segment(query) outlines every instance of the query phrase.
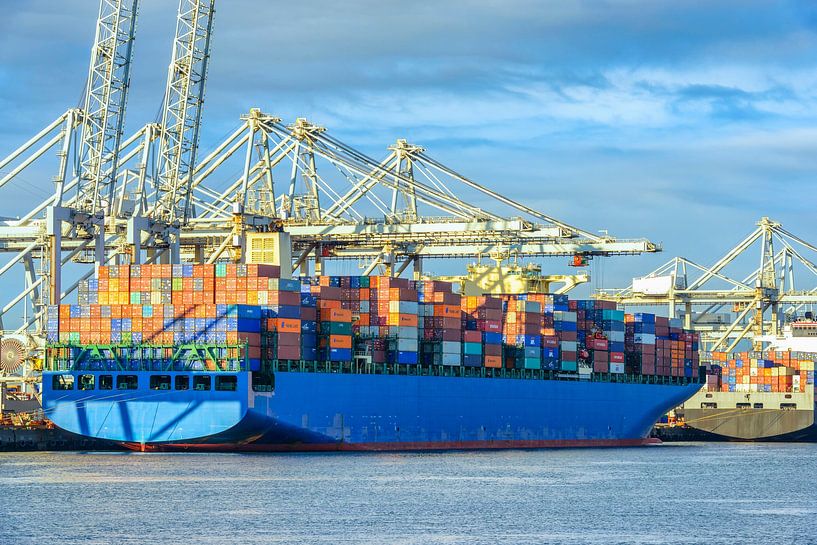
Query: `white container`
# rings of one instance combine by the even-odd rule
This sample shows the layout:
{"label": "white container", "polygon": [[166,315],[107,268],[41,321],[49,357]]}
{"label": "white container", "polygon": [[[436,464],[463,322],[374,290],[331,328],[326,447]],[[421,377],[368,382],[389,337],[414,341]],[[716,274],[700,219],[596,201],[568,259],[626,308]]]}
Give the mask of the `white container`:
{"label": "white container", "polygon": [[397,329],[397,333],[396,337],[399,339],[418,339],[418,327],[399,326],[397,327],[390,327],[391,330]]}
{"label": "white container", "polygon": [[610,362],[609,367],[610,373],[623,374],[624,372],[624,363],[614,363]]}
{"label": "white container", "polygon": [[417,352],[419,344],[417,338],[413,339],[397,338],[397,351]]}
{"label": "white container", "polygon": [[638,333],[634,335],[634,342],[638,344],[642,344],[653,345],[656,343],[656,339],[655,334]]}
{"label": "white container", "polygon": [[441,347],[443,354],[455,354],[459,356],[462,350],[462,343],[455,341],[441,341]]}
{"label": "white container", "polygon": [[389,309],[390,313],[398,314],[411,314],[418,315],[418,303],[413,301],[389,301]]}
{"label": "white container", "polygon": [[451,366],[458,366],[462,364],[462,359],[460,354],[442,353],[444,354],[439,355],[442,365]]}
{"label": "white container", "polygon": [[573,352],[577,351],[577,342],[575,341],[560,341],[560,348],[562,351]]}
{"label": "white container", "polygon": [[554,311],[554,321],[571,322],[577,322],[577,313],[573,311]]}
{"label": "white container", "polygon": [[615,332],[607,332],[606,335],[610,342],[616,342],[620,343],[625,342],[625,332],[613,331]]}

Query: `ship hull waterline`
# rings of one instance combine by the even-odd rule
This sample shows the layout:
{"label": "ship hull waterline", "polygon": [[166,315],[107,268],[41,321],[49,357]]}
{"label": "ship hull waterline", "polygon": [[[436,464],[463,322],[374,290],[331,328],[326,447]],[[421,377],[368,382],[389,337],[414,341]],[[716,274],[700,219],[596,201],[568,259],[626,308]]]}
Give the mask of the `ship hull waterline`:
{"label": "ship hull waterline", "polygon": [[639,446],[656,442],[648,436],[655,421],[668,410],[680,405],[700,388],[699,384],[672,385],[586,381],[282,372],[276,374],[275,393],[255,393],[241,381],[237,392],[209,392],[205,399],[195,399],[197,392],[186,393],[139,390],[96,400],[79,392],[46,394],[47,410],[55,424],[74,433],[113,440],[137,451],[201,450],[206,451],[388,451]]}

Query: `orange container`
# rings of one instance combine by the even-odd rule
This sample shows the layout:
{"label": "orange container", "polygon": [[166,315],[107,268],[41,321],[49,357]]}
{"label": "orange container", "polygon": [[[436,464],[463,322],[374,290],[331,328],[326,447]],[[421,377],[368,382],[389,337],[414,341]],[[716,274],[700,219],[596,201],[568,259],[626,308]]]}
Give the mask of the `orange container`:
{"label": "orange container", "polygon": [[284,333],[301,333],[301,321],[297,319],[292,319],[274,318],[268,320],[268,325],[272,330]]}
{"label": "orange container", "polygon": [[502,368],[502,356],[484,356],[484,366],[487,368]]}
{"label": "orange container", "polygon": [[339,322],[351,322],[352,318],[351,310],[339,308],[322,308],[321,310],[320,317],[322,321]]}
{"label": "orange container", "polygon": [[350,349],[352,346],[352,337],[347,335],[329,335],[329,344],[330,348],[345,348]]}
{"label": "orange container", "polygon": [[319,310],[336,309],[341,309],[341,302],[339,301],[323,299],[319,299],[317,302],[317,306]]}
{"label": "orange container", "polygon": [[414,314],[398,314],[393,313],[389,314],[388,323],[389,326],[416,327],[418,326],[418,316]]}

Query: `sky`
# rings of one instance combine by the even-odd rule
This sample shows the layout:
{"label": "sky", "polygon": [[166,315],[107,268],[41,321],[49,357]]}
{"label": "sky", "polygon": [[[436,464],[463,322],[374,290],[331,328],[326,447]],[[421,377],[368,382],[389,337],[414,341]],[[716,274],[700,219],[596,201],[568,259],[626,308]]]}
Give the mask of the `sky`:
{"label": "sky", "polygon": [[[678,254],[707,265],[753,230],[760,216],[770,216],[805,238],[814,238],[812,189],[817,157],[817,4],[805,1],[705,0],[673,1],[645,0],[596,1],[488,0],[401,3],[369,0],[280,2],[235,0],[218,2],[201,146],[207,151],[238,124],[238,117],[254,106],[289,121],[300,116],[327,127],[335,137],[379,159],[397,137],[425,146],[428,154],[469,177],[555,217],[592,232],[603,230],[622,238],[647,238],[664,246],[662,254],[608,259],[593,266],[597,286],[620,287]],[[0,158],[69,108],[78,104],[85,81],[98,4],[91,0],[0,0]],[[174,25],[176,2],[142,0],[126,133],[156,119],[161,102]],[[48,193],[52,173],[35,171],[10,190],[34,199]],[[20,200],[0,201],[0,213],[13,216]],[[546,270],[564,270],[565,258],[544,261]]]}

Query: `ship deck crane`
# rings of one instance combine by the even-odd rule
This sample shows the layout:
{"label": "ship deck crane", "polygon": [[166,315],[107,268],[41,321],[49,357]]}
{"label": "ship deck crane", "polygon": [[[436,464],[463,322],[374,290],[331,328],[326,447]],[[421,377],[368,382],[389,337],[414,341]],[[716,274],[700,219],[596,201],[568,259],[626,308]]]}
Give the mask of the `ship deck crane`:
{"label": "ship deck crane", "polygon": [[[813,257],[817,252],[817,247],[784,229],[780,223],[764,217],[757,224],[757,228],[710,266],[703,266],[685,257],[676,257],[643,277],[635,279],[631,285],[622,289],[598,290],[594,297],[613,300],[625,306],[666,306],[670,316],[675,316],[678,309],[682,312],[686,327],[699,330],[710,351],[718,350],[733,351],[742,340],[752,340],[756,349],[760,349],[760,339],[767,335],[775,336],[781,334],[785,321],[795,316],[807,305],[817,304],[817,266]],[[754,248],[760,248],[759,266],[746,276],[735,277],[727,272],[729,266],[741,261]],[[794,285],[797,270],[805,274],[806,280],[805,288]],[[717,320],[725,316],[730,319],[722,321]],[[696,314],[694,308],[701,309]]]}

